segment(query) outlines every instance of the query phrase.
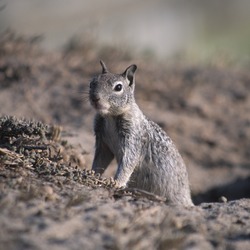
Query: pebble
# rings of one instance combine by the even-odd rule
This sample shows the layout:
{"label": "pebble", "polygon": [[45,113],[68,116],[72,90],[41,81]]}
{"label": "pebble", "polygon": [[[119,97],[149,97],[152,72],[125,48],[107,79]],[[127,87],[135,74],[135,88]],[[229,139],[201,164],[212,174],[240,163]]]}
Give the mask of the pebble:
{"label": "pebble", "polygon": [[219,199],[219,202],[226,203],[227,203],[228,200],[227,199],[225,196],[221,196]]}

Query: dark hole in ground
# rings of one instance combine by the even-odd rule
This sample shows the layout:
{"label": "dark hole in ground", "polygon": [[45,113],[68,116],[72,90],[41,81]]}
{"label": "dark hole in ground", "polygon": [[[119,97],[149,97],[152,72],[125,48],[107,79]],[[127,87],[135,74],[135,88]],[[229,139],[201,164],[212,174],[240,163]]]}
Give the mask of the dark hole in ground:
{"label": "dark hole in ground", "polygon": [[201,193],[192,197],[193,198],[193,202],[197,205],[203,202],[218,202],[220,198],[222,196],[226,197],[228,201],[233,200],[244,198],[250,198],[250,176],[246,177],[248,178],[240,178],[236,180],[233,182],[220,186],[215,187],[207,191],[208,192]]}

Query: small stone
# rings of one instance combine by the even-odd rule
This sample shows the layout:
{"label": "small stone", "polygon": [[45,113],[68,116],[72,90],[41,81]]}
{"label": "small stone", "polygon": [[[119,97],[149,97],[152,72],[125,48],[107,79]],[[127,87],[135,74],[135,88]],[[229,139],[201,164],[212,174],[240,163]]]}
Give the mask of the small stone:
{"label": "small stone", "polygon": [[219,199],[219,202],[226,203],[227,203],[228,200],[227,199],[225,196],[221,196]]}
{"label": "small stone", "polygon": [[22,183],[23,179],[23,177],[20,177],[16,179],[16,181],[18,184]]}
{"label": "small stone", "polygon": [[181,219],[177,218],[173,220],[173,222],[174,226],[178,229],[181,229],[183,226],[183,221]]}
{"label": "small stone", "polygon": [[58,198],[58,195],[54,192],[53,188],[47,185],[43,187],[43,192],[45,200],[52,201]]}
{"label": "small stone", "polygon": [[44,186],[43,188],[44,194],[48,195],[52,195],[54,193],[53,188],[47,185],[48,186]]}

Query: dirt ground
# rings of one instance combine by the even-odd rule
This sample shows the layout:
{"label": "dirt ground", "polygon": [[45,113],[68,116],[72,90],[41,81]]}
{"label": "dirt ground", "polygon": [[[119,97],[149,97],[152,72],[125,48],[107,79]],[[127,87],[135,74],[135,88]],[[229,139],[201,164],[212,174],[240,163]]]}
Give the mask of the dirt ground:
{"label": "dirt ground", "polygon": [[[205,65],[164,64],[146,59],[136,59],[128,52],[110,48],[97,49],[93,43],[79,46],[73,44],[61,52],[44,52],[39,46],[39,37],[26,38],[10,33],[1,36],[0,45],[0,239],[0,249],[250,249],[250,74],[247,70]],[[105,173],[105,177],[99,177],[89,171],[93,154],[94,140],[92,130],[93,111],[88,102],[87,94],[89,79],[100,71],[99,59],[103,59],[112,72],[123,72],[128,65],[136,63],[139,68],[137,75],[136,98],[139,105],[146,115],[158,123],[170,136],[175,142],[187,164],[193,200],[197,206],[193,208],[172,207],[166,204],[159,198],[141,192],[115,190],[111,178],[115,170],[115,164]]]}

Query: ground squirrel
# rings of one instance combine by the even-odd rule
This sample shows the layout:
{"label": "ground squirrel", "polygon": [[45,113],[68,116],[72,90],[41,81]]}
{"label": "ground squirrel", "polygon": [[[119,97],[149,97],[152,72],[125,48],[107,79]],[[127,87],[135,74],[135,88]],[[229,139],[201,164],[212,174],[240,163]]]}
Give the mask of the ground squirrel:
{"label": "ground squirrel", "polygon": [[193,206],[190,193],[187,170],[182,158],[171,139],[157,124],[145,117],[135,101],[134,94],[136,65],[131,65],[121,74],[113,74],[108,71],[104,62],[100,61],[102,68],[102,73],[94,77],[90,82],[89,97],[90,102],[97,112],[94,124],[94,130],[96,139],[95,148],[95,153],[92,168],[96,173],[102,174],[115,156],[118,164],[118,168],[115,177],[117,187],[132,187],[148,191],[157,195],[165,197],[170,203],[188,206]]}

